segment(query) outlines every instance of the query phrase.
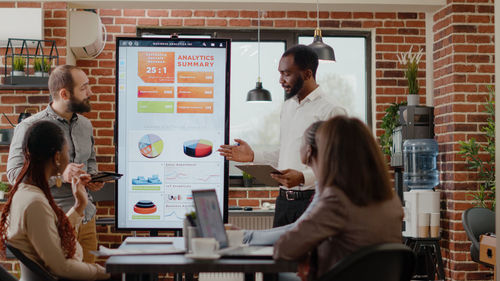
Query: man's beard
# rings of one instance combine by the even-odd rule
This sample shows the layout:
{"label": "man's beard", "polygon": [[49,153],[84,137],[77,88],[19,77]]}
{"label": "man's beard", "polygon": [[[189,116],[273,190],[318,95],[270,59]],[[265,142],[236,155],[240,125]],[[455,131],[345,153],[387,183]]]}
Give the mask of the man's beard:
{"label": "man's beard", "polygon": [[287,100],[293,97],[298,94],[298,93],[302,88],[304,84],[304,80],[300,75],[297,79],[297,80],[293,87],[291,88],[290,93],[286,93],[285,98],[285,100]]}
{"label": "man's beard", "polygon": [[76,113],[83,113],[90,112],[91,110],[91,105],[88,98],[81,101],[76,100],[76,99],[72,93],[70,97],[70,102],[68,106],[68,111]]}

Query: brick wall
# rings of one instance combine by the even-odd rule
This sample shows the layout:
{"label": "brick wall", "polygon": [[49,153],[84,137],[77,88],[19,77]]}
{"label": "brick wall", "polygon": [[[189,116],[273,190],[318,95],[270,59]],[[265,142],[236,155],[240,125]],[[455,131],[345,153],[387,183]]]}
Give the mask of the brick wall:
{"label": "brick wall", "polygon": [[[471,262],[467,252],[469,244],[461,227],[460,218],[461,212],[469,206],[464,194],[475,186],[474,182],[461,176],[465,170],[464,161],[457,156],[457,141],[479,134],[479,127],[484,121],[480,105],[482,97],[486,97],[485,85],[493,82],[493,0],[475,1],[471,4],[465,3],[456,4],[452,1],[434,16],[434,48],[436,133],[440,146],[440,167],[442,171],[443,207],[443,254],[446,260],[446,275],[449,280],[476,280],[484,278],[484,270]],[[93,111],[87,115],[93,122],[99,169],[104,170],[114,170],[114,148],[112,144],[114,118],[115,36],[135,36],[136,26],[193,27],[205,28],[256,29],[257,12],[244,10],[177,10],[99,9],[98,13],[108,32],[108,42],[103,53],[95,60],[78,60],[77,64],[88,74],[94,95],[92,99]],[[407,84],[396,58],[397,53],[409,50],[412,45],[425,50],[425,14],[408,11],[376,13],[368,11],[346,12],[324,11],[320,13],[320,24],[323,29],[348,29],[374,32],[375,66],[374,97],[377,136],[381,134],[380,121],[387,106],[406,99]],[[64,64],[67,29],[67,12],[65,2],[47,3],[0,2],[0,7],[23,7],[30,6],[43,7],[45,14],[45,35],[47,39],[56,39]],[[27,105],[42,109],[48,101],[48,91],[24,91],[0,90],[0,109],[15,120]],[[264,28],[283,29],[307,29],[312,31],[316,24],[316,12],[284,11],[268,11],[261,23]],[[229,204],[256,207],[267,201],[272,203],[276,189],[231,189]],[[113,226],[98,226],[100,244],[116,247],[129,232],[116,232]],[[114,209],[112,202],[99,202],[98,217],[113,217]],[[8,148],[0,146],[0,178],[4,181]],[[420,66],[421,103],[425,105],[425,56]],[[2,116],[0,128],[9,127]],[[480,40],[480,44],[470,44],[472,40]]]}
{"label": "brick wall", "polygon": [[491,279],[485,275],[491,271],[471,261],[469,250],[470,244],[467,239],[461,221],[461,216],[464,210],[473,206],[466,195],[476,189],[475,174],[467,169],[461,156],[457,154],[459,146],[456,142],[467,140],[473,137],[480,141],[485,142],[484,134],[479,133],[480,127],[487,123],[483,105],[488,96],[486,86],[494,84],[494,5],[492,0],[478,1],[467,0],[465,1],[448,1],[448,4],[434,15],[434,87],[436,124],[435,129],[440,152],[439,156],[441,175],[442,202],[444,206],[442,213],[442,222],[444,230],[442,243],[443,255],[446,260],[446,275],[455,280],[468,280]]}
{"label": "brick wall", "polygon": [[[21,2],[0,2],[0,8],[38,8],[43,7],[44,11],[44,29],[45,39],[50,40],[55,40],[58,47],[59,57],[59,63],[63,65],[66,61],[66,49],[63,47],[66,46],[67,12],[65,3],[45,3],[29,2],[25,3]],[[0,111],[6,114],[11,121],[15,124],[20,113],[24,112],[26,108],[35,108],[38,112],[45,107],[49,100],[49,94],[47,90],[32,90],[28,91],[14,90],[0,90]],[[8,181],[5,173],[6,169],[8,154],[8,146],[0,146],[0,181]],[[14,260],[1,261],[1,265],[18,277],[20,276],[20,268],[18,263]],[[0,46],[0,52],[1,56],[0,63],[0,71],[1,81],[3,82],[5,58],[5,46]],[[0,128],[11,128],[6,118],[2,115],[0,118]],[[0,201],[0,206],[4,206]],[[9,73],[10,68],[6,69]]]}

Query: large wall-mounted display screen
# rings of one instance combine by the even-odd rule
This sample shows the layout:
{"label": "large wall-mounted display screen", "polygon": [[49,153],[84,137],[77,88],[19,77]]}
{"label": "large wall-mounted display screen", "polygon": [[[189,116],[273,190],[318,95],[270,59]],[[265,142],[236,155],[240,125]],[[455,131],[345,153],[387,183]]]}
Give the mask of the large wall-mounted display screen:
{"label": "large wall-mounted display screen", "polygon": [[116,157],[116,171],[125,175],[117,182],[116,193],[116,225],[118,229],[181,229],[186,212],[194,210],[191,191],[195,189],[215,189],[220,202],[222,214],[227,221],[227,179],[228,169],[227,162],[216,151],[221,144],[228,143],[229,129],[229,91],[230,41],[225,39],[180,39],[158,38],[118,38],[116,44],[116,104],[117,108],[116,125],[117,152]]}

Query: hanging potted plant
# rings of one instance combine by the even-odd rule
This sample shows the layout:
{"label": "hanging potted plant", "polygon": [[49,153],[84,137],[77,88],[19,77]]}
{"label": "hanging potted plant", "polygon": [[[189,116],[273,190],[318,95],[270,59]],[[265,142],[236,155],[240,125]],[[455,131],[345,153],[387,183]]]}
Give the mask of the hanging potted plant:
{"label": "hanging potted plant", "polygon": [[50,69],[50,63],[48,59],[46,58],[35,58],[34,61],[34,76],[39,77],[48,77],[48,73]]}
{"label": "hanging potted plant", "polygon": [[407,98],[408,106],[414,106],[419,104],[419,87],[417,78],[418,76],[418,69],[419,63],[423,55],[423,50],[421,49],[416,53],[412,53],[413,45],[408,52],[398,54],[397,57],[400,65],[402,65],[405,69],[404,74],[407,79],[408,83],[409,94]]}
{"label": "hanging potted plant", "polygon": [[14,56],[13,59],[13,71],[12,75],[15,76],[25,76],[25,71],[24,73],[26,62],[25,58],[21,56]]}

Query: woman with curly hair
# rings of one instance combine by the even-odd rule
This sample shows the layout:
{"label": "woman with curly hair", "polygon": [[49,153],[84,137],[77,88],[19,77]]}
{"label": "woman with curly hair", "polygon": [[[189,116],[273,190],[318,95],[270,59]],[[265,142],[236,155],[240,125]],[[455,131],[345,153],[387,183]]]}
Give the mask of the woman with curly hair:
{"label": "woman with curly hair", "polygon": [[[51,273],[58,277],[79,280],[102,280],[110,277],[102,266],[82,262],[82,249],[75,237],[75,230],[82,221],[83,213],[88,201],[85,185],[90,179],[90,175],[86,174],[72,178],[72,188],[75,204],[66,214],[56,205],[50,191],[48,182],[49,178],[56,176],[60,182],[61,173],[69,162],[68,147],[61,129],[55,124],[49,121],[42,121],[36,123],[28,129],[23,142],[23,151],[25,159],[24,165],[10,193],[9,199],[5,205],[0,220],[0,250],[4,251],[6,242],[17,248],[29,258],[44,267]],[[21,271],[21,280],[28,280],[31,273],[22,266]]]}

